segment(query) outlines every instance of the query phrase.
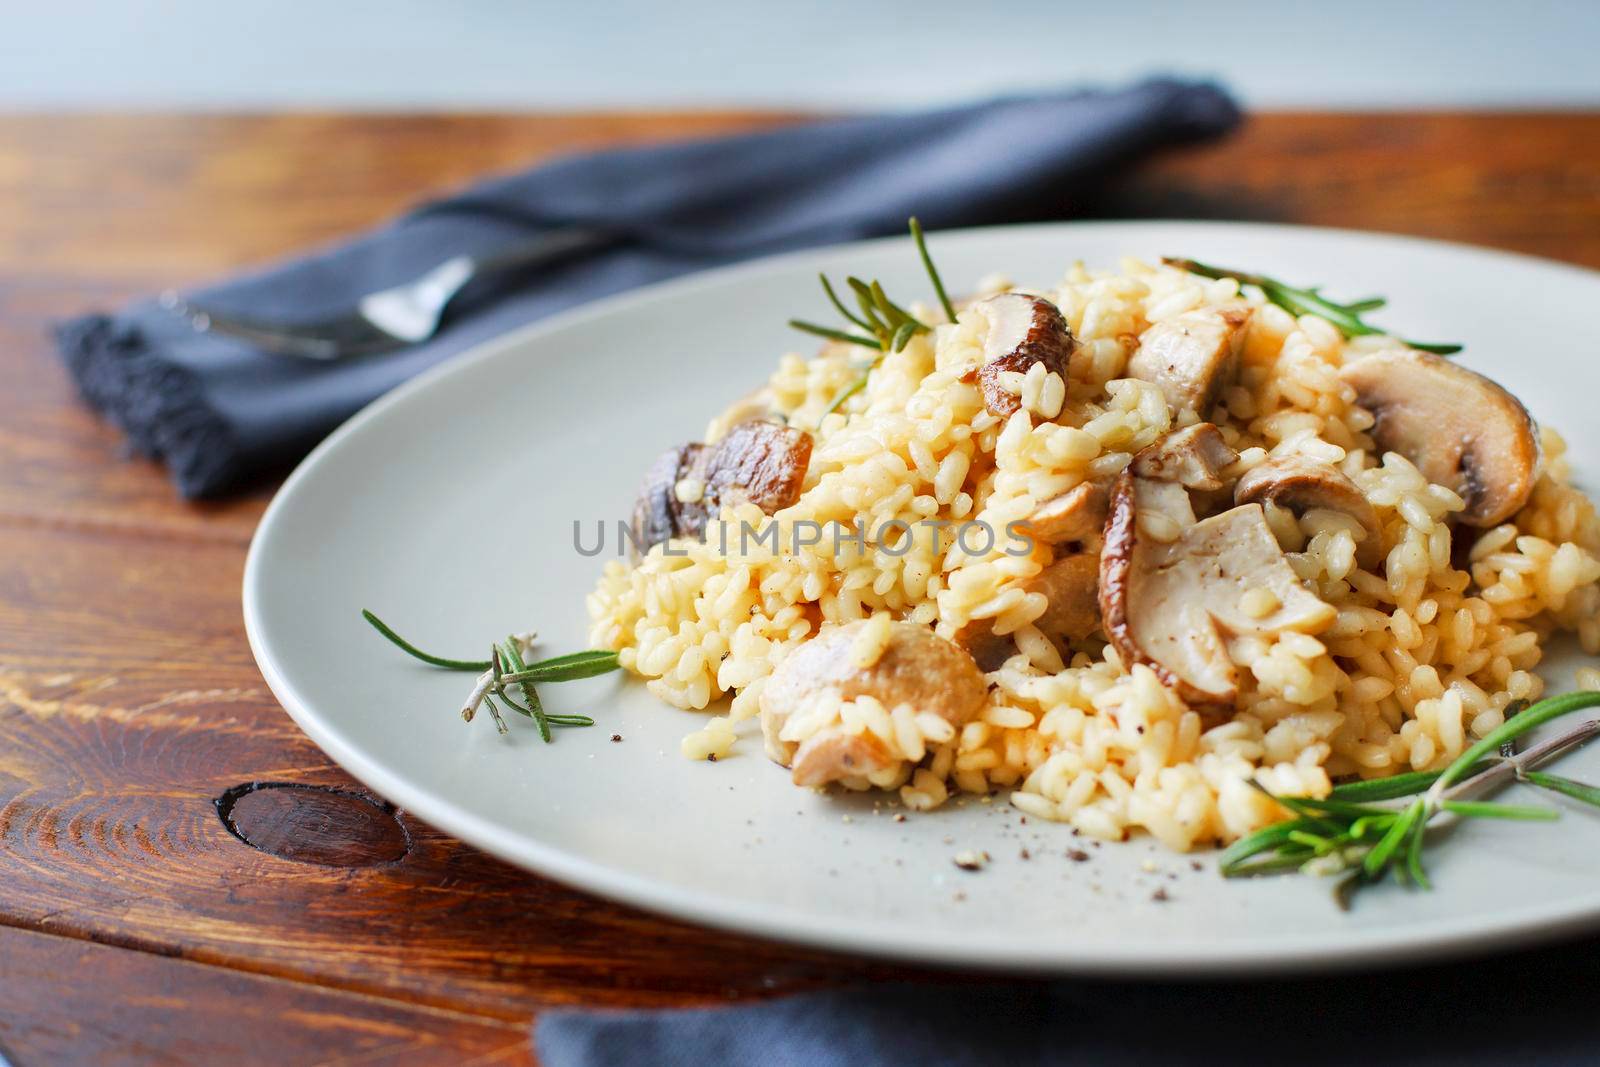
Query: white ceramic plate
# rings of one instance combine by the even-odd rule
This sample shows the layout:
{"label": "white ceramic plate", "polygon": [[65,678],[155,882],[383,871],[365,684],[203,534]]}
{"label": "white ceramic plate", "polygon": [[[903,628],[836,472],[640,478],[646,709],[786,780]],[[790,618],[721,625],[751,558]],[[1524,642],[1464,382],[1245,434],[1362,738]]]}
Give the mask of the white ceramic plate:
{"label": "white ceramic plate", "polygon": [[[1004,801],[958,805],[899,823],[863,799],[796,790],[750,739],[719,763],[689,763],[678,754],[679,739],[704,720],[660,703],[622,675],[543,687],[550,710],[592,712],[597,728],[563,730],[549,747],[521,720],[505,740],[485,717],[465,726],[455,714],[468,678],[416,665],[369,630],[357,612],[369,606],[423,646],[475,658],[507,631],[537,627],[552,653],[587,647],[584,601],[602,562],[574,551],[573,524],[625,518],[646,463],[666,446],[698,437],[710,415],[764,379],[782,352],[811,348],[783,325],[793,315],[827,318],[815,274],[880,276],[893,294],[926,288],[911,244],[901,238],[798,254],[710,273],[601,302],[494,342],[398,390],[357,415],[312,454],[286,483],[259,527],[245,574],[244,606],[250,641],[267,682],[300,726],[343,767],[405,810],[508,861],[602,895],[705,924],[839,949],[962,965],[1073,972],[1160,974],[1315,968],[1415,958],[1519,942],[1600,924],[1600,817],[1570,806],[1558,826],[1481,823],[1464,828],[1433,860],[1433,894],[1383,888],[1342,914],[1312,879],[1223,882],[1208,856],[1176,856],[1145,840],[1095,848],[1079,863],[1065,854],[1086,844],[1063,827],[1020,820]],[[1025,285],[1053,282],[1073,259],[1110,266],[1122,255],[1185,255],[1327,286],[1337,295],[1388,295],[1383,321],[1416,338],[1467,342],[1463,363],[1491,373],[1567,436],[1581,480],[1600,485],[1600,424],[1591,415],[1600,380],[1600,274],[1512,255],[1390,236],[1271,226],[1151,222],[997,228],[935,235],[931,245],[948,283],[958,291],[997,270]],[[1567,644],[1547,662],[1553,691],[1568,688],[1579,658]],[[1600,745],[1566,761],[1573,773],[1600,779]],[[977,874],[955,868],[953,854],[985,848],[994,862]]]}

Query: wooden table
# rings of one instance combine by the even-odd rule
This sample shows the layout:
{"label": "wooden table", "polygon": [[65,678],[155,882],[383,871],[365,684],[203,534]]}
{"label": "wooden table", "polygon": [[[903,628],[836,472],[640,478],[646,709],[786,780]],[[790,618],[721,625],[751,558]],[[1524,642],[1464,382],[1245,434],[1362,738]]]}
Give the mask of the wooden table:
{"label": "wooden table", "polygon": [[[552,116],[0,117],[0,958],[0,1047],[19,1065],[67,1062],[527,1062],[529,1023],[548,1006],[702,1004],[914,972],[705,931],[608,903],[510,868],[372,800],[301,735],[270,696],[246,648],[238,602],[244,551],[271,487],[220,504],[182,504],[154,465],[126,458],[118,435],[80,407],[46,339],[50,320],[282,255],[380,221],[426,193],[556,152],[614,142],[742,129],[782,118],[752,114],[606,115]],[[1085,216],[1231,218],[1357,227],[1464,240],[1600,267],[1600,114],[1277,114],[1258,117],[1227,143],[1173,153],[1124,175],[1078,209]]]}

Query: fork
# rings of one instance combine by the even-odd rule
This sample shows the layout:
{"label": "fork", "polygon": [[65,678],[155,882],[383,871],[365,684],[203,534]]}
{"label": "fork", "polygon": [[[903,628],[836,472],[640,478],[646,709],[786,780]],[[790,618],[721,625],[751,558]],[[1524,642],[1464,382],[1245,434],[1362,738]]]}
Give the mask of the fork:
{"label": "fork", "polygon": [[447,306],[470,282],[491,275],[543,265],[613,243],[615,235],[596,229],[572,227],[546,233],[491,254],[452,256],[409,282],[363,296],[351,310],[316,322],[300,324],[270,323],[228,313],[185,299],[172,290],[160,295],[161,305],[187,318],[195,330],[238,338],[271,353],[322,361],[386,352],[424,341],[438,333]]}

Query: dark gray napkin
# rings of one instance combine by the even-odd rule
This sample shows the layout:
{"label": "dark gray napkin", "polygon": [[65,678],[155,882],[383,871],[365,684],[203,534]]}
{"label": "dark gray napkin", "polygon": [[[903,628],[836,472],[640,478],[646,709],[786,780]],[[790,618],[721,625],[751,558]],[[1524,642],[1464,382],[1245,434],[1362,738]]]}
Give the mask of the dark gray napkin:
{"label": "dark gray napkin", "polygon": [[543,1015],[536,1032],[536,1049],[546,1067],[609,1067],[620,1064],[650,1064],[656,1067],[1038,1067],[1054,1064],[1168,1067],[1193,1064],[1294,1064],[1298,1067],[1412,1067],[1416,1065],[1574,1065],[1600,1062],[1600,1018],[1594,1003],[1600,967],[1596,941],[1586,940],[1557,949],[1415,969],[1314,979],[1135,984],[1127,982],[989,983],[931,986],[886,986],[801,995],[735,1007],[698,1010],[619,1012],[560,1010]]}
{"label": "dark gray napkin", "polygon": [[1238,111],[1223,91],[1209,85],[1155,79],[1126,90],[1014,98],[936,111],[845,119],[728,138],[611,151],[562,159],[421,207],[395,223],[331,249],[193,292],[195,301],[263,322],[310,322],[352,308],[362,295],[405,282],[452,255],[500,251],[546,231],[577,224],[604,228],[616,242],[517,280],[463,293],[436,339],[398,352],[323,364],[263,353],[239,342],[198,333],[152,298],[112,315],[87,316],[61,324],[57,337],[63,358],[85,399],[124,430],[135,450],[168,464],[179,491],[190,498],[225,492],[295,461],[344,419],[387,390],[461,350],[548,314],[625,289],[753,256],[901,231],[912,213],[932,228],[1063,216],[1076,196],[1142,152],[1221,134],[1237,123]]}

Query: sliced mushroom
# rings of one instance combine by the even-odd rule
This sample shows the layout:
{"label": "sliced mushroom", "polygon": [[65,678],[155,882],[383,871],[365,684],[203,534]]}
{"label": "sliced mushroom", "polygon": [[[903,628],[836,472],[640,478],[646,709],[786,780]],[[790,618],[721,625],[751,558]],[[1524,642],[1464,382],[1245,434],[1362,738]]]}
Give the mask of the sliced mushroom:
{"label": "sliced mushroom", "polygon": [[[1269,634],[1290,630],[1315,633],[1332,623],[1337,611],[1305,588],[1287,563],[1258,503],[1243,505],[1190,525],[1169,543],[1139,536],[1137,483],[1141,481],[1130,468],[1121,475],[1113,491],[1100,572],[1100,607],[1107,635],[1126,665],[1145,664],[1192,706],[1199,709],[1231,708],[1239,692],[1237,674],[1224,642],[1226,634]],[[1246,591],[1259,598],[1263,589],[1269,595],[1261,612],[1246,612],[1240,602]]]}
{"label": "sliced mushroom", "polygon": [[1217,427],[1210,423],[1200,423],[1170,433],[1137,455],[1133,463],[1135,474],[1140,477],[1165,482],[1177,483],[1187,489],[1216,492],[1226,486],[1222,471],[1239,459],[1238,453],[1228,445]]}
{"label": "sliced mushroom", "polygon": [[1050,605],[1034,624],[1047,637],[1059,644],[1086,637],[1099,626],[1100,620],[1097,592],[1099,566],[1097,552],[1079,552],[1058,558],[1024,586],[1030,591],[1044,594]]}
{"label": "sliced mushroom", "polygon": [[[1033,624],[1063,652],[1072,642],[1092,635],[1103,624],[1099,589],[1106,494],[1102,487],[1086,482],[1036,509],[1023,524],[1022,532],[1064,549],[1041,573],[1019,585],[1026,592],[1044,594],[1050,607]],[[1214,425],[1204,422],[1169,434],[1139,453],[1133,463],[1139,509],[1165,514],[1180,530],[1195,523],[1195,515],[1188,490],[1217,491],[1226,485],[1221,471],[1239,458]],[[975,619],[963,626],[954,638],[987,671],[996,669],[1017,650],[1011,635],[996,635],[990,619]]]}
{"label": "sliced mushroom", "polygon": [[795,649],[779,664],[760,693],[761,723],[769,757],[792,770],[796,784],[814,786],[843,778],[864,776],[891,765],[887,751],[877,739],[864,734],[851,735],[843,726],[826,727],[797,745],[780,737],[785,723],[821,693],[831,692],[846,700],[870,695],[887,710],[906,703],[918,712],[931,712],[958,728],[976,716],[988,697],[985,680],[970,656],[954,644],[911,622],[893,622],[887,646],[871,667],[858,667],[852,647],[865,624],[863,620],[824,630]]}
{"label": "sliced mushroom", "polygon": [[1097,539],[1103,531],[1107,504],[1107,494],[1104,486],[1093,482],[1085,482],[1038,506],[1022,524],[1021,530],[1035,540],[1053,545]]}
{"label": "sliced mushroom", "polygon": [[1351,479],[1332,464],[1300,454],[1271,457],[1241,477],[1234,489],[1234,499],[1237,504],[1271,502],[1300,514],[1319,508],[1343,513],[1360,524],[1362,531],[1357,543],[1357,559],[1362,567],[1371,570],[1379,566],[1383,558],[1382,534],[1375,508]]}
{"label": "sliced mushroom", "polygon": [[[716,515],[721,507],[751,502],[770,515],[798,500],[809,464],[813,443],[810,433],[773,422],[749,421],[732,426],[714,445],[690,444],[665,452],[649,468],[634,509],[633,533],[640,552],[673,537],[700,536],[708,519]],[[694,491],[685,495],[679,487],[692,485]]]}
{"label": "sliced mushroom", "polygon": [[1001,293],[978,302],[972,308],[987,325],[983,350],[983,363],[976,373],[988,411],[1006,419],[1021,407],[1021,399],[1002,385],[1000,375],[1004,372],[1026,373],[1035,363],[1044,363],[1047,372],[1058,373],[1065,382],[1071,356],[1077,345],[1059,309],[1048,300],[1020,293]]}
{"label": "sliced mushroom", "polygon": [[[1024,592],[1044,594],[1050,606],[1033,624],[1063,651],[1073,641],[1091,636],[1100,624],[1097,592],[1099,547],[1106,515],[1107,493],[1101,484],[1086,482],[1036,508],[1022,524],[1017,532],[1057,548],[1057,557],[1038,574],[1020,584]],[[968,621],[955,635],[955,642],[969,652],[984,671],[995,670],[1017,651],[1013,636],[993,633],[993,618]]]}
{"label": "sliced mushroom", "polygon": [[[1064,652],[1072,642],[1092,635],[1101,623],[1097,587],[1099,576],[1099,557],[1097,551],[1082,550],[1061,556],[1048,565],[1038,574],[1021,582],[1019,587],[1027,593],[1042,593],[1048,601],[1048,608],[1032,624]],[[1018,651],[1011,634],[995,634],[993,618],[969,620],[955,635],[955,643],[968,652],[983,671],[994,671]]]}
{"label": "sliced mushroom", "polygon": [[1491,527],[1508,519],[1526,504],[1537,478],[1540,450],[1534,422],[1520,402],[1497,383],[1456,363],[1431,354],[1408,349],[1371,355],[1340,368],[1340,379],[1356,390],[1356,402],[1376,419],[1369,433],[1380,450],[1397,452],[1411,461],[1430,482],[1448,487],[1459,494],[1467,506],[1457,517],[1468,526]]}
{"label": "sliced mushroom", "polygon": [[1189,492],[1179,483],[1136,477],[1133,480],[1135,506],[1141,515],[1153,513],[1166,517],[1176,523],[1178,531],[1196,522],[1197,518]]}
{"label": "sliced mushroom", "polygon": [[1140,336],[1140,346],[1128,362],[1127,375],[1158,385],[1173,410],[1188,409],[1203,417],[1210,413],[1222,389],[1237,378],[1238,358],[1253,310],[1247,306],[1223,308],[1202,308],[1183,313],[1170,320],[1154,324]]}

